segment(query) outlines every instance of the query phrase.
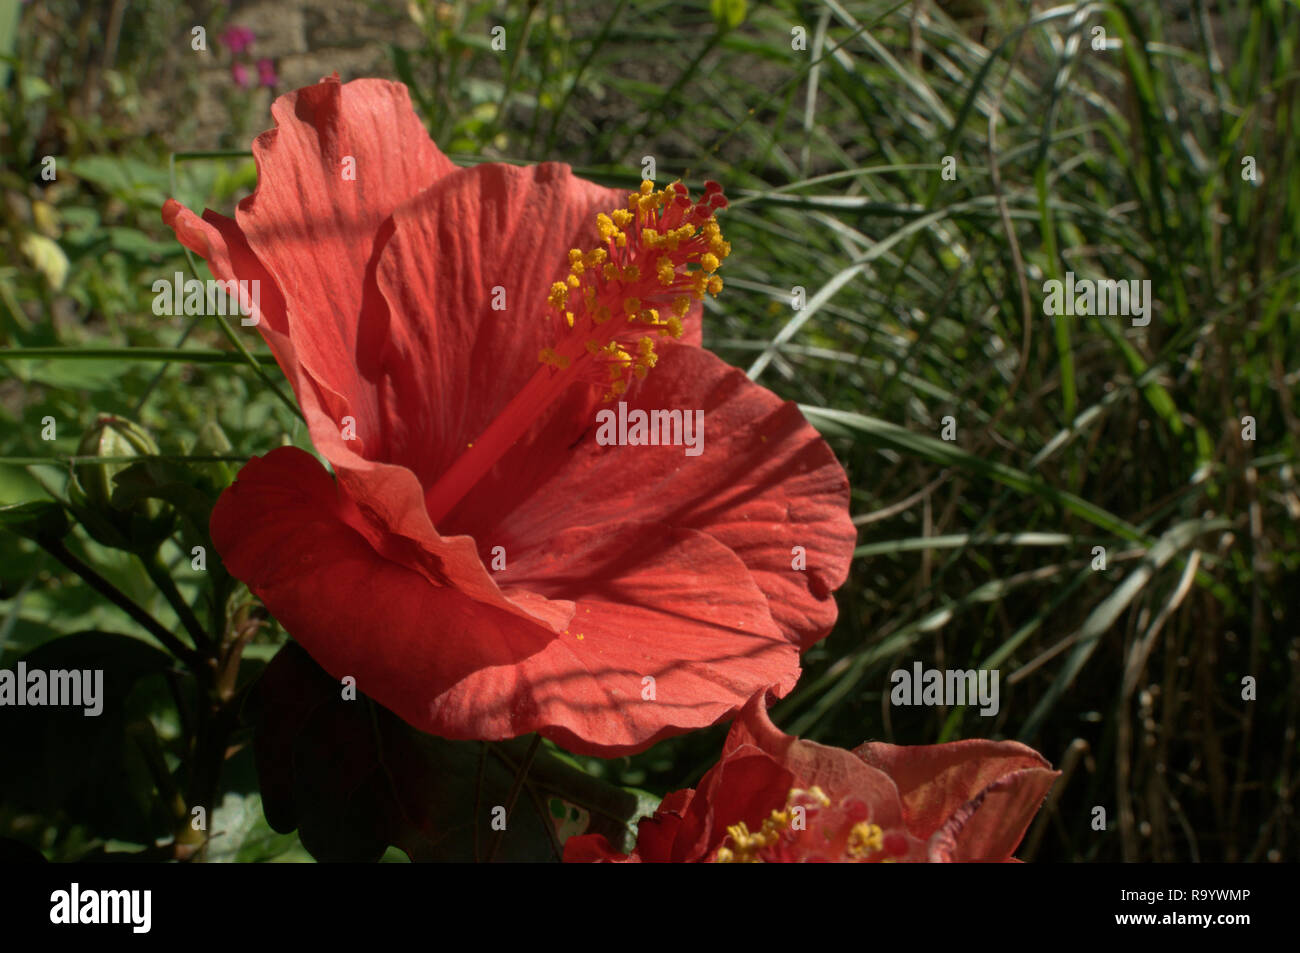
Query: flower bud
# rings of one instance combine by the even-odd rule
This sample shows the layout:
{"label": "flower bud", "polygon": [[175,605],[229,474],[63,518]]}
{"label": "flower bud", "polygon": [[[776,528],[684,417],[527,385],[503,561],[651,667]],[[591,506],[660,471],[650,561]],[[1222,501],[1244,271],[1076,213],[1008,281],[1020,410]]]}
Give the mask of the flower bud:
{"label": "flower bud", "polygon": [[87,532],[98,542],[109,547],[137,553],[152,552],[171,533],[175,522],[175,510],[157,499],[136,499],[122,506],[114,506],[115,478],[134,463],[128,458],[158,455],[159,450],[149,434],[136,424],[123,418],[103,415],[85,435],[78,448],[78,457],[102,458],[105,462],[84,461],[76,464],[68,490],[69,507]]}
{"label": "flower bud", "polygon": [[[160,451],[149,434],[136,424],[124,418],[102,414],[94,426],[83,436],[76,453],[80,457],[120,458],[157,455]],[[84,494],[86,503],[102,511],[111,505],[114,477],[128,466],[130,462],[97,463],[84,462],[77,464],[74,471],[77,482]],[[150,516],[156,515],[157,504],[153,502]]]}

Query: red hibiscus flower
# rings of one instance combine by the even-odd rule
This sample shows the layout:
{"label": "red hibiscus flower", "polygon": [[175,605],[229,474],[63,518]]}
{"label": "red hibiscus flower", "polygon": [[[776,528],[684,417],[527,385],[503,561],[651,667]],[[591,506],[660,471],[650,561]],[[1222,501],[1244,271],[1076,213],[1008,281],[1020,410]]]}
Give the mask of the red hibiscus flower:
{"label": "red hibiscus flower", "polygon": [[[218,279],[260,281],[258,327],[295,390],[315,446],[334,474],[302,450],[282,447],[248,463],[214,509],[210,531],[224,561],[318,662],[423,731],[454,739],[502,739],[535,731],[576,752],[611,755],[638,751],[664,737],[719,722],[763,687],[784,695],[799,677],[799,651],[827,634],[837,614],[832,592],[846,577],[855,535],[847,512],[848,482],[834,455],[797,410],[700,347],[700,299],[722,287],[715,271],[729,250],[713,212],[726,204],[715,185],[693,201],[684,187],[620,193],[574,177],[565,165],[455,167],[430,141],[399,83],[334,78],[280,97],[272,108],[277,127],[254,142],[260,184],[231,219],[168,202],[162,214],[181,242],[204,257]],[[616,400],[634,411],[702,411],[705,439],[697,456],[673,444],[607,446],[595,415]]]}
{"label": "red hibiscus flower", "polygon": [[565,862],[1008,862],[1057,776],[1045,759],[1021,743],[978,740],[912,747],[870,742],[850,751],[789,737],[772,726],[761,692],[750,701],[730,730],[720,761],[703,778],[698,788],[669,793],[653,816],[641,820],[634,853],[626,856],[613,851],[603,835],[580,835],[565,842]]}

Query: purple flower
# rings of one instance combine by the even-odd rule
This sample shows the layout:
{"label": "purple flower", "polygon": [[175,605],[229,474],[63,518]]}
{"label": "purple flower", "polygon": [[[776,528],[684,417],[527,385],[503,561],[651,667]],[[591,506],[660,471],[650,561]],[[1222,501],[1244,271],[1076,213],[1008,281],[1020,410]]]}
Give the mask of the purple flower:
{"label": "purple flower", "polygon": [[274,88],[278,83],[278,78],[273,61],[269,58],[263,58],[258,60],[256,65],[258,74],[258,81],[260,86],[267,88]]}
{"label": "purple flower", "polygon": [[236,85],[243,89],[248,89],[252,85],[248,67],[247,65],[241,62],[236,62],[231,64],[231,72],[232,78]]}
{"label": "purple flower", "polygon": [[219,35],[219,40],[235,55],[239,55],[251,47],[255,39],[255,33],[249,28],[237,25],[232,25]]}

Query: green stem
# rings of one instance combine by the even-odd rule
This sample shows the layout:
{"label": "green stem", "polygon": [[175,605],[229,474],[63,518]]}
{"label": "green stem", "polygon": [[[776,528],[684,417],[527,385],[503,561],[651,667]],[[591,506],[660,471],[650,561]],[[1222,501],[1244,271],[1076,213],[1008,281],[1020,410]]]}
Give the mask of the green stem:
{"label": "green stem", "polygon": [[[174,362],[192,364],[241,364],[247,360],[242,355],[214,348],[148,347],[23,347],[0,349],[0,360],[129,360],[145,362]],[[273,355],[269,353],[259,353],[252,356],[261,364],[270,366],[276,363]]]}
{"label": "green stem", "polygon": [[76,556],[59,540],[39,540],[40,545],[66,567],[78,575],[96,591],[125,612],[178,658],[194,671],[203,668],[203,660],[199,653],[186,646],[161,624],[105,578]]}
{"label": "green stem", "polygon": [[197,650],[210,656],[214,654],[214,647],[210,642],[207,634],[192,608],[183,597],[169,571],[160,558],[160,551],[156,550],[150,555],[140,557],[151,580],[163,595],[190,636]]}
{"label": "green stem", "polygon": [[[541,736],[534,733],[528,749],[512,783],[505,807],[505,819],[507,827],[520,790],[526,778],[541,742]],[[491,864],[496,854],[505,833],[504,829],[496,831],[485,861]]]}

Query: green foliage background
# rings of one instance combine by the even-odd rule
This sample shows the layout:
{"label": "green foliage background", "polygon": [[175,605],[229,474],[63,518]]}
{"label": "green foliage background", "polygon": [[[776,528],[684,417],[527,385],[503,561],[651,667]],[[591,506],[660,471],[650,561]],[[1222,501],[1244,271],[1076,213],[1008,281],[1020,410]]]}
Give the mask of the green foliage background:
{"label": "green foliage background", "polygon": [[[634,186],[649,155],[661,181],[719,179],[730,194],[727,290],[706,313],[705,344],[805,410],[849,469],[860,545],[835,632],[806,655],[803,680],[773,713],[785,731],[844,747],[872,738],[916,745],[977,736],[1019,738],[1065,772],[1019,854],[1038,861],[1295,859],[1300,640],[1296,396],[1300,375],[1299,8],[1288,0],[1041,4],[851,0],[411,3],[404,9],[339,0],[324,7],[338,22],[401,23],[401,40],[368,40],[379,74],[403,80],[436,142],[458,162],[562,160],[603,183]],[[258,679],[284,639],[228,576],[191,572],[189,556],[213,497],[247,457],[283,443],[310,444],[260,340],[210,321],[152,315],[152,281],[192,268],[158,214],[166,197],[227,212],[256,184],[247,141],[269,123],[268,93],[235,88],[217,32],[270,5],[0,1],[0,191],[0,504],[39,504],[8,515],[0,540],[0,668],[31,652],[107,651],[131,658],[128,690],[94,742],[45,726],[40,745],[0,744],[0,836],[63,860],[119,850],[171,858],[190,803],[208,804],[218,836],[197,855],[213,860],[291,860],[339,853],[441,855],[423,833],[379,828],[364,845],[271,830],[261,807],[249,733]],[[166,500],[181,519],[154,559],[113,547],[81,527],[52,536],[39,501],[68,500],[69,463],[99,413],[133,418],[155,435],[161,454],[118,483],[124,492]],[[583,803],[616,827],[715,761],[724,727],[618,760],[571,759],[545,745],[525,793],[539,817],[569,812],[550,793],[572,791],[573,767],[606,784]],[[939,667],[1000,669],[1001,711],[890,708],[889,673],[916,660]],[[1120,318],[1050,318],[1042,312],[1042,282],[1065,276],[1150,279],[1156,308],[1147,328]],[[196,679],[77,566],[175,632],[241,645],[227,684]],[[398,803],[443,769],[463,776],[475,763],[411,738],[420,765]],[[504,745],[475,755],[507,787],[525,752]],[[278,65],[357,77],[323,49]],[[191,50],[193,25],[206,25],[209,52]],[[505,27],[508,52],[491,50],[491,27]],[[57,181],[41,179],[43,156],[57,156]],[[217,738],[231,756],[199,764]],[[1098,804],[1111,819],[1104,833],[1090,826]],[[40,436],[45,416],[59,422],[53,444]],[[1256,679],[1257,700],[1242,701],[1243,677]],[[370,813],[394,810],[379,793]]]}

